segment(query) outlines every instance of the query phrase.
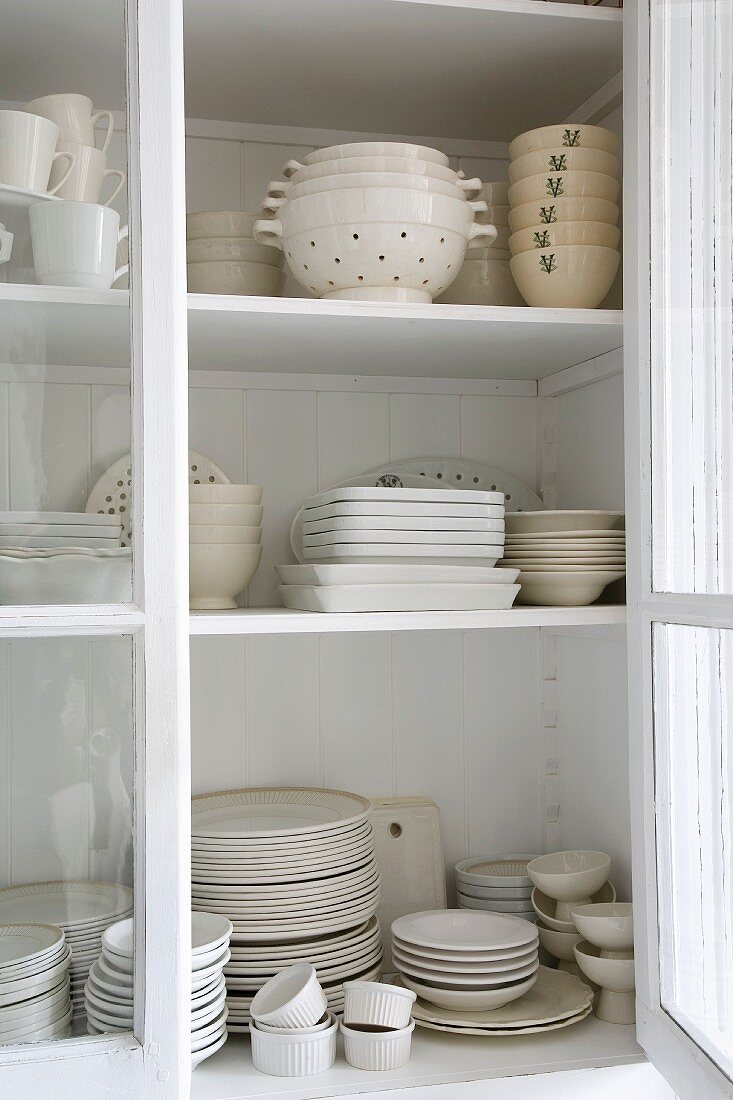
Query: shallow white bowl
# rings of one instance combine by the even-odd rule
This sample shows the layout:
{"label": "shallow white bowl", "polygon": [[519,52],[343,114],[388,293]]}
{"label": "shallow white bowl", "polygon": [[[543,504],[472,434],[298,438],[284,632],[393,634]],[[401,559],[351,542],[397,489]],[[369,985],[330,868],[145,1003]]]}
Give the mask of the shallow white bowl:
{"label": "shallow white bowl", "polygon": [[528,571],[520,573],[520,590],[517,596],[517,603],[538,606],[587,606],[598,599],[606,587],[625,576],[625,570],[613,571],[590,570],[586,571],[575,570],[571,572]]}
{"label": "shallow white bowl", "polygon": [[292,173],[288,181],[272,181],[268,183],[267,196],[279,197],[287,195],[290,187],[308,181],[334,175],[369,172],[378,173],[398,173],[404,175],[426,176],[461,187],[469,198],[479,197],[479,188],[474,186],[475,180],[467,181],[451,168],[435,162],[413,158],[395,157],[359,157],[337,158],[303,166],[293,171],[294,161],[289,162],[288,171]]}
{"label": "shallow white bowl", "polygon": [[505,512],[505,526],[507,535],[514,534],[531,534],[535,532],[568,532],[576,530],[594,530],[613,531],[619,534],[623,533],[624,513],[620,511],[579,509],[569,510],[548,510],[509,512]]}
{"label": "shallow white bowl", "polygon": [[593,245],[563,245],[522,252],[510,259],[510,269],[519,292],[530,306],[549,308],[597,308],[608,295],[620,264],[620,253],[614,249]]}
{"label": "shallow white bowl", "polygon": [[481,910],[499,913],[521,914],[532,911],[531,901],[529,895],[516,899],[500,899],[474,896],[465,894],[459,889],[457,894],[462,908]]}
{"label": "shallow white bowl", "polygon": [[555,957],[562,961],[569,962],[575,962],[574,946],[584,938],[578,931],[564,932],[546,927],[542,922],[538,921],[536,926],[538,930],[542,946]]}
{"label": "shallow white bowl", "polygon": [[539,965],[537,948],[535,947],[526,961],[509,969],[501,971],[474,970],[467,967],[464,971],[444,971],[441,962],[437,962],[432,966],[420,966],[405,962],[402,953],[395,954],[395,963],[400,971],[416,981],[445,990],[462,990],[471,991],[502,988],[530,978]]}
{"label": "shallow white bowl", "polygon": [[556,147],[532,151],[512,160],[509,166],[509,177],[512,184],[528,176],[545,173],[554,175],[569,171],[586,171],[602,173],[618,178],[620,169],[619,160],[615,155],[604,150],[579,147]]}
{"label": "shallow white bowl", "polygon": [[518,290],[510,269],[510,260],[494,258],[489,248],[481,259],[474,259],[472,251],[468,253],[455,279],[435,300],[440,303],[476,305],[492,305],[525,306],[524,301]]}
{"label": "shallow white bowl", "polygon": [[250,1007],[250,1014],[255,1021],[279,1027],[310,1028],[318,1024],[327,1008],[326,998],[317,977],[315,969],[309,962],[290,966],[269,980],[256,994]]}
{"label": "shallow white bowl", "polygon": [[189,546],[189,600],[191,609],[232,609],[237,607],[235,598],[252,579],[261,559],[262,547],[258,545],[226,544],[194,544]]}
{"label": "shallow white bowl", "polygon": [[344,1051],[347,1062],[356,1068],[373,1072],[383,1072],[396,1069],[410,1060],[411,1040],[415,1025],[413,1021],[401,1028],[388,1031],[368,1031],[348,1026],[342,1021],[340,1027],[344,1040]]}
{"label": "shallow white bowl", "polygon": [[579,222],[583,221],[603,223],[616,226],[619,218],[619,207],[613,202],[598,198],[582,197],[549,198],[544,195],[541,199],[514,206],[508,214],[508,222],[514,234],[539,224],[550,226],[567,222]]}
{"label": "shallow white bowl", "polygon": [[412,1005],[416,998],[416,994],[409,990],[385,983],[360,981],[356,980],[344,982],[345,1003],[344,1020],[347,1024],[369,1025],[397,1029],[406,1028],[410,1022]]}
{"label": "shallow white bowl", "polygon": [[251,236],[239,237],[213,237],[190,240],[187,244],[187,259],[188,263],[204,262],[243,261],[264,264],[277,267],[282,266],[282,257],[266,247],[255,242]]}
{"label": "shallow white bowl", "polygon": [[[539,856],[528,864],[528,874],[536,886],[548,896],[562,903],[585,900],[598,890],[608,878],[612,860],[606,853],[589,850],[572,850]],[[567,915],[563,912],[558,912],[559,919],[568,919],[569,910]]]}
{"label": "shallow white bowl", "polygon": [[526,980],[509,985],[474,991],[470,990],[450,990],[419,982],[400,971],[400,975],[404,984],[415,992],[422,999],[443,1008],[462,1010],[485,1011],[502,1007],[506,1004],[518,999],[530,990],[537,980],[537,970]]}
{"label": "shallow white bowl", "polygon": [[280,296],[284,286],[284,273],[278,269],[278,264],[267,264],[260,262],[234,261],[210,261],[212,262],[187,262],[188,290],[192,293],[203,293],[237,295]]}
{"label": "shallow white bowl", "polygon": [[263,510],[260,505],[255,505],[221,502],[200,502],[192,501],[189,505],[189,524],[235,525],[256,526],[261,525]]}
{"label": "shallow white bowl", "polygon": [[251,238],[253,225],[262,215],[258,213],[252,213],[240,211],[207,211],[201,212],[189,213],[186,218],[187,240],[217,238]]}
{"label": "shallow white bowl", "polygon": [[512,160],[535,150],[551,148],[589,148],[600,149],[616,155],[619,149],[619,142],[615,133],[609,129],[584,123],[562,123],[533,129],[519,135],[510,143],[509,153]]}
{"label": "shallow white bowl", "polygon": [[229,525],[216,525],[194,524],[189,526],[189,544],[213,543],[218,544],[240,544],[255,545],[260,543],[262,530],[261,526]]}
{"label": "shallow white bowl", "polygon": [[439,150],[411,143],[383,141],[370,141],[368,142],[352,142],[318,149],[306,155],[303,159],[304,164],[309,165],[347,157],[396,157],[427,161],[448,167],[449,158]]}
{"label": "shallow white bowl", "polygon": [[218,503],[260,505],[262,497],[262,486],[250,484],[211,483],[213,484],[189,484],[189,501],[197,503]]}
{"label": "shallow white bowl", "polygon": [[[557,918],[557,901],[551,898],[536,887],[532,891],[531,901],[536,914],[546,926],[563,932],[571,932],[576,931],[576,927],[572,919],[563,920]],[[606,881],[600,889],[591,898],[592,903],[606,903],[615,901],[616,895],[615,887],[610,881]]]}
{"label": "shallow white bowl", "polygon": [[323,1072],[331,1067],[335,1060],[338,1023],[332,1016],[333,1022],[326,1028],[318,1032],[303,1033],[295,1029],[289,1034],[274,1034],[260,1030],[253,1019],[249,1025],[253,1064],[261,1072],[276,1076],[289,1077],[301,1077]]}
{"label": "shallow white bowl", "polygon": [[594,903],[571,907],[571,915],[579,932],[585,940],[603,950],[618,951],[631,951],[634,946],[633,903],[616,902],[614,903]]}
{"label": "shallow white bowl", "polygon": [[578,221],[535,225],[511,235],[508,239],[508,246],[513,255],[530,251],[568,245],[595,245],[617,250],[620,239],[620,229],[606,222]]}
{"label": "shallow white bowl", "polygon": [[[389,187],[394,188],[408,188],[416,191],[431,192],[467,201],[466,188],[459,186],[457,182],[443,180],[422,174],[413,175],[396,172],[356,171],[349,173],[339,173],[317,177],[289,186],[284,196],[270,196],[263,200],[262,209],[276,214],[286,203],[303,196],[352,188]],[[474,179],[467,182],[474,193],[480,189],[480,180]]]}
{"label": "shallow white bowl", "polygon": [[615,204],[620,188],[619,179],[603,173],[580,171],[562,173],[544,173],[528,176],[511,185],[509,189],[509,201],[512,208],[540,200],[546,204],[563,197],[585,197],[602,199]]}

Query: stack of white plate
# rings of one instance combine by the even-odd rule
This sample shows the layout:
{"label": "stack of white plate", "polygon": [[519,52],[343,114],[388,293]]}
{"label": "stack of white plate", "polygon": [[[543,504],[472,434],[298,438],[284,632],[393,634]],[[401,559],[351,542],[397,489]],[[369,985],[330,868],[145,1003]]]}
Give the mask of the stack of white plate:
{"label": "stack of white plate", "polygon": [[62,930],[46,924],[21,923],[0,925],[0,1045],[67,1037],[69,1033],[73,1010],[70,1000],[68,970],[71,955]]}
{"label": "stack of white plate", "polygon": [[530,990],[537,979],[539,938],[534,924],[514,916],[461,910],[434,910],[399,917],[392,925],[392,948],[394,962],[404,985],[424,1000],[443,1008],[484,1011],[499,1008],[520,998]]}
{"label": "stack of white plate", "polygon": [[223,294],[277,296],[282,294],[284,281],[282,253],[256,242],[253,238],[253,224],[262,215],[238,211],[208,211],[187,214],[187,262],[188,288],[189,292]]}
{"label": "stack of white plate", "polygon": [[57,926],[65,933],[66,941],[72,953],[70,964],[71,997],[75,1012],[84,1007],[84,987],[90,967],[100,954],[103,933],[111,924],[132,913],[132,892],[128,887],[114,883],[86,881],[55,881],[12,887],[0,890],[0,921],[9,923],[40,922]]}
{"label": "stack of white plate", "polygon": [[6,511],[0,513],[0,548],[70,549],[82,547],[90,549],[105,550],[118,549],[121,545],[122,524],[117,516],[66,512],[32,512]]}
{"label": "stack of white plate", "polygon": [[[227,919],[215,914],[192,912],[191,1048],[194,1067],[219,1049],[227,1039],[226,989],[223,968],[229,957],[229,943],[232,927]],[[133,1023],[134,946],[132,918],[117,923],[106,930],[102,938],[102,953],[90,970],[85,987],[85,996],[88,1030],[90,1034],[132,1030]]]}
{"label": "stack of white plate", "polygon": [[510,914],[534,922],[538,919],[531,900],[533,884],[526,870],[528,861],[536,857],[532,854],[476,856],[460,862],[455,867],[455,873],[458,903],[460,908]]}
{"label": "stack of white plate", "polygon": [[192,908],[227,916],[233,923],[231,959],[224,969],[228,989],[229,1031],[247,1031],[249,1023],[249,1007],[254,996],[270,977],[296,962],[313,963],[332,1012],[343,1008],[343,981],[358,977],[372,979],[381,972],[382,948],[375,914],[379,900],[379,875],[374,856],[368,800],[346,792],[309,788],[256,788],[202,795],[192,800]]}
{"label": "stack of white plate", "polygon": [[623,578],[626,570],[624,516],[622,512],[599,510],[576,510],[548,511],[506,513],[506,549],[502,565],[518,569],[521,589],[517,602],[538,605],[578,606],[590,604],[598,598],[606,586]]}

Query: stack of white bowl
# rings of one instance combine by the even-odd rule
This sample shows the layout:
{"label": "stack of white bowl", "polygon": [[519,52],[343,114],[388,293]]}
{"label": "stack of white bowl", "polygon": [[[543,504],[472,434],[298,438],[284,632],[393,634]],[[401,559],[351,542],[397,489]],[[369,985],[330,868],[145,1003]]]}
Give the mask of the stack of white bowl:
{"label": "stack of white bowl", "polygon": [[501,854],[468,858],[455,865],[455,874],[458,904],[460,908],[510,914],[534,922],[537,918],[531,903],[532,882],[527,873],[527,865],[534,855]]}
{"label": "stack of white bowl", "polygon": [[190,484],[189,489],[189,573],[190,607],[194,609],[235,609],[237,605],[235,597],[248,585],[261,562],[262,486],[242,484]]}
{"label": "stack of white bowl", "polygon": [[[233,927],[227,919],[215,914],[197,912],[191,914],[192,951],[191,956],[191,1051],[194,1066],[215,1053],[226,1041],[226,991],[223,967],[229,958],[229,941]],[[92,967],[84,991],[89,1034],[132,1030],[133,1024],[134,978],[134,928],[132,919],[126,919],[110,927],[103,935],[101,955]]]}
{"label": "stack of white bowl", "polygon": [[299,162],[291,161],[283,168],[288,180],[271,182],[263,209],[276,218],[255,223],[254,240],[283,250],[294,278],[314,296],[334,299],[427,303],[442,293],[457,276],[470,241],[492,241],[497,235],[492,225],[479,225],[474,214],[487,211],[486,203],[475,199],[481,188],[480,180],[466,180],[450,168],[448,157],[438,150],[404,142],[359,142],[316,150]]}
{"label": "stack of white bowl", "polygon": [[69,1033],[72,1017],[68,971],[71,955],[62,929],[45,924],[23,923],[0,925],[0,1045],[67,1037]]}
{"label": "stack of white bowl", "polygon": [[335,1060],[338,1023],[328,1010],[326,997],[317,977],[314,967],[307,963],[299,963],[285,969],[267,981],[254,997],[251,1007],[250,1033],[253,1063],[261,1072],[280,1077],[301,1077],[323,1072],[331,1067]]}
{"label": "stack of white bowl", "polygon": [[393,959],[403,984],[422,1000],[446,1009],[482,1011],[498,1008],[522,997],[536,983],[539,964],[537,931],[532,923],[513,916],[466,910],[433,910],[401,917],[392,923]]}
{"label": "stack of white bowl", "polygon": [[352,978],[374,979],[380,975],[383,952],[376,912],[379,901],[379,874],[375,860],[368,801],[358,795],[322,789],[285,787],[219,792],[192,799],[192,907],[228,916],[234,926],[231,961],[225,967],[228,995],[229,1031],[247,1031],[254,996],[279,972],[298,963],[311,963],[323,987],[330,1012],[343,1011],[343,982]]}
{"label": "stack of white bowl", "polygon": [[476,214],[476,221],[482,224],[493,224],[498,232],[495,241],[491,243],[478,241],[469,245],[463,265],[456,279],[438,299],[442,303],[488,305],[524,306],[524,301],[518,291],[510,269],[509,239],[511,232],[509,225],[508,183],[496,181],[484,183],[479,197],[487,202],[487,212]]}
{"label": "stack of white bowl", "polygon": [[282,255],[254,241],[252,231],[255,223],[262,215],[238,211],[208,211],[187,214],[187,260],[188,288],[189,292],[219,294],[277,296],[282,294],[284,285],[283,260]]}
{"label": "stack of white bowl", "polygon": [[502,565],[520,570],[519,579],[521,586],[518,602],[537,605],[582,606],[595,602],[607,586],[625,577],[625,537],[623,513],[603,510],[547,510],[506,513],[506,550]]}
{"label": "stack of white bowl", "polygon": [[518,136],[510,145],[509,221],[513,233],[509,240],[511,273],[525,301],[531,306],[546,307],[591,308],[599,307],[610,291],[620,263],[617,197],[619,193],[618,139],[612,131],[598,126],[563,124],[539,128]]}

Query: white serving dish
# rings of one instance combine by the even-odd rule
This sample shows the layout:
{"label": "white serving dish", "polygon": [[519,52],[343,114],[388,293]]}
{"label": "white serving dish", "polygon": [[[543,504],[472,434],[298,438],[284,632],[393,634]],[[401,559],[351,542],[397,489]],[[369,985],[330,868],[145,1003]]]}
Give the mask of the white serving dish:
{"label": "white serving dish", "polygon": [[620,168],[618,157],[606,150],[581,147],[569,147],[543,148],[528,152],[510,161],[508,172],[511,184],[532,175],[543,174],[555,175],[570,171],[586,171],[600,173],[619,178]]}
{"label": "white serving dish", "polygon": [[394,563],[399,564],[423,564],[427,563],[442,564],[449,560],[461,565],[494,567],[503,553],[503,548],[494,546],[454,546],[437,544],[422,546],[411,544],[355,543],[305,548],[302,554],[306,562],[348,564],[358,560],[364,564]]}
{"label": "white serving dish", "polygon": [[[556,538],[567,537],[574,537],[580,533],[586,536],[590,533],[610,532],[624,534],[623,527],[624,513],[619,511],[599,510],[547,510],[537,511],[505,512],[505,519],[507,535],[522,534]],[[607,538],[609,534],[599,535]]]}
{"label": "white serving dish", "polygon": [[[444,180],[422,174],[412,175],[401,173],[366,171],[356,171],[351,173],[327,175],[307,180],[287,186],[286,195],[276,196],[269,196],[262,202],[262,210],[277,213],[285,203],[290,202],[302,196],[353,188],[379,187],[406,188],[416,191],[432,192],[469,202],[466,192],[466,188],[458,186],[457,182]],[[468,181],[475,192],[479,189],[480,181],[477,179]]]}
{"label": "white serving dish", "polygon": [[571,573],[521,571],[519,578],[521,587],[517,599],[519,603],[542,606],[586,606],[597,600],[608,585],[625,577],[625,571],[600,571],[592,570],[586,573],[574,569]]}
{"label": "white serving dish", "polygon": [[262,529],[260,526],[191,524],[189,528],[189,544],[233,544],[256,545],[261,542]]}
{"label": "white serving dish", "polygon": [[397,1030],[378,1032],[361,1030],[347,1026],[342,1020],[340,1027],[344,1040],[344,1051],[347,1062],[356,1068],[372,1072],[384,1072],[395,1069],[405,1064],[409,1059],[410,1055],[412,1034],[415,1027],[414,1021]]}
{"label": "white serving dish", "polygon": [[503,540],[504,534],[504,522],[500,519],[440,516],[425,517],[415,516],[380,516],[358,515],[356,516],[334,516],[329,518],[314,520],[305,520],[303,524],[303,536],[327,532],[338,532],[345,531],[356,532],[378,528],[384,531],[421,532],[429,531],[468,532],[491,532]]}
{"label": "white serving dish", "polygon": [[335,1060],[338,1023],[335,1018],[328,1028],[314,1033],[301,1034],[297,1030],[288,1035],[273,1034],[259,1030],[253,1020],[249,1025],[253,1063],[257,1069],[270,1075],[285,1077],[304,1077],[323,1072],[331,1067]]}
{"label": "white serving dish", "polygon": [[262,486],[251,484],[220,483],[202,484],[189,484],[189,503],[260,505],[262,497]]}
{"label": "white serving dish", "polygon": [[[501,508],[504,515],[504,493],[468,489],[464,490],[450,488],[440,489],[429,488],[395,487],[342,486],[325,490],[305,500],[303,506],[305,512],[333,504],[353,504],[362,503],[432,505],[480,505]],[[484,511],[480,514],[491,514]]]}
{"label": "white serving dish", "polygon": [[462,266],[455,280],[436,300],[441,303],[451,304],[524,306],[525,302],[518,290],[510,269],[510,261],[508,257],[503,259],[491,254],[491,249],[487,249],[479,258],[474,258],[475,254],[474,250],[469,250]]}
{"label": "white serving dish", "polygon": [[417,996],[410,991],[400,987],[384,983],[357,981],[344,982],[345,1005],[344,1020],[347,1025],[368,1025],[375,1027],[398,1029],[408,1028],[411,1017],[411,1007]]}
{"label": "white serving dish", "polygon": [[566,221],[547,224],[538,224],[519,231],[509,237],[508,246],[512,255],[560,246],[575,245],[594,245],[618,250],[620,239],[620,228],[605,222],[581,221],[576,222]]}
{"label": "white serving dish", "polygon": [[302,508],[301,515],[304,530],[306,523],[322,522],[328,519],[352,520],[357,519],[364,525],[370,524],[378,517],[389,519],[394,523],[400,520],[408,520],[412,523],[423,521],[427,524],[434,519],[450,521],[457,519],[478,520],[487,525],[486,530],[504,533],[504,505],[495,505],[447,502],[443,504],[436,501],[427,503],[385,500],[374,502],[337,502],[327,505]]}
{"label": "white serving dish", "polygon": [[470,199],[479,197],[480,181],[468,180],[450,168],[432,161],[400,157],[370,157],[361,156],[337,158],[301,166],[294,170],[295,162],[288,162],[289,181],[269,181],[267,188],[267,197],[282,197],[287,195],[292,187],[304,182],[332,176],[356,173],[385,173],[428,177],[461,187]]}
{"label": "white serving dish", "polygon": [[281,582],[286,585],[357,586],[370,584],[383,585],[428,584],[513,584],[520,570],[452,565],[317,565],[283,565],[274,567]]}
{"label": "white serving dish", "polygon": [[520,134],[510,143],[509,150],[510,158],[514,160],[532,151],[556,148],[590,148],[604,150],[617,156],[620,143],[615,133],[609,129],[584,123],[580,124],[571,122],[540,127]]}
{"label": "white serving dish", "polygon": [[378,517],[374,527],[352,531],[347,528],[303,535],[303,548],[360,543],[423,545],[435,544],[457,546],[465,545],[470,546],[476,545],[498,547],[503,549],[504,533],[479,531],[462,531],[444,530],[434,531],[430,529],[416,530],[386,530],[380,529]]}
{"label": "white serving dish", "polygon": [[233,609],[237,606],[235,597],[249,584],[259,565],[263,548],[259,545],[236,544],[194,543],[189,546],[189,604],[192,609]]}
{"label": "white serving dish", "polygon": [[252,230],[255,222],[261,218],[261,214],[238,211],[206,211],[190,213],[186,215],[186,233],[188,241],[200,239],[217,238],[237,238],[252,237]]}
{"label": "white serving dish", "polygon": [[26,548],[20,550],[6,549],[0,552],[0,604],[32,605],[36,604],[103,603],[124,603],[132,600],[131,550],[124,548],[98,550],[86,548],[47,550]]}
{"label": "white serving dish", "polygon": [[573,171],[561,173],[540,173],[526,177],[512,184],[509,189],[509,201],[512,208],[534,202],[541,201],[545,204],[559,198],[565,197],[598,198],[615,204],[619,194],[620,186],[618,179],[614,176],[596,172],[582,171]]}
{"label": "white serving dish", "polygon": [[620,254],[617,250],[600,246],[579,244],[556,246],[545,250],[521,252],[509,261],[512,275],[521,295],[530,306],[545,308],[598,308],[609,293],[620,264]]}
{"label": "white serving dish", "polygon": [[464,1011],[486,1011],[500,1008],[522,997],[530,990],[537,980],[537,967],[529,977],[512,985],[474,990],[456,989],[447,989],[417,981],[413,977],[400,972],[402,982],[422,999],[442,1008]]}
{"label": "white serving dish", "polygon": [[258,244],[250,235],[246,237],[213,237],[188,240],[186,254],[188,263],[229,261],[259,263],[271,266],[282,266],[283,257],[267,246]]}
{"label": "white serving dish", "polygon": [[232,261],[187,262],[187,284],[189,293],[200,293],[234,295],[279,296],[284,290],[285,274],[279,267],[277,260],[271,264],[256,262],[230,260]]}
{"label": "white serving dish", "polygon": [[519,590],[519,585],[465,585],[459,584],[437,585],[423,584],[385,585],[378,584],[323,586],[282,585],[277,587],[285,607],[300,610],[331,613],[376,612],[500,610],[510,608]]}
{"label": "white serving dish", "polygon": [[395,157],[426,161],[448,167],[449,159],[447,155],[436,149],[412,143],[385,141],[369,141],[367,142],[354,142],[320,148],[303,157],[303,164],[310,165],[331,160],[352,157]]}
{"label": "white serving dish", "polygon": [[619,207],[613,202],[604,199],[585,196],[565,197],[542,196],[544,197],[511,208],[508,217],[508,222],[514,234],[538,225],[551,227],[557,225],[569,223],[605,223],[615,227],[619,219]]}

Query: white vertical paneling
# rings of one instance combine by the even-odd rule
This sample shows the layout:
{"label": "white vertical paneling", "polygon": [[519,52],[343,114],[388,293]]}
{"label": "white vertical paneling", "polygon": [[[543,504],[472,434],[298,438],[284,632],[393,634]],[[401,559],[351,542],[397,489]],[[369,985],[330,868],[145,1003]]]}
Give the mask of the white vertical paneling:
{"label": "white vertical paneling", "polygon": [[446,865],[450,887],[452,865],[466,854],[465,788],[466,784],[465,733],[464,729],[461,636],[459,632],[400,633],[393,636],[392,695],[395,731],[393,756],[394,764],[394,794],[399,795],[422,795],[432,799],[440,806]]}
{"label": "white vertical paneling", "polygon": [[246,657],[246,750],[249,781],[254,786],[276,784],[322,786],[320,758],[319,665],[318,636],[294,636],[276,635],[248,639]]}
{"label": "white vertical paneling", "polygon": [[188,211],[217,210],[241,210],[240,144],[236,141],[192,138],[186,138],[186,203]]}
{"label": "white vertical paneling", "polygon": [[617,375],[561,395],[554,399],[557,508],[624,508],[624,433],[623,376]]}
{"label": "white vertical paneling", "polygon": [[189,391],[189,444],[191,449],[199,452],[216,463],[232,482],[244,482],[246,477],[244,418],[244,398],[241,392],[221,389],[207,389],[192,387]]}
{"label": "white vertical paneling", "polygon": [[10,676],[11,672],[11,642],[5,641],[0,644],[0,887],[9,885],[12,866],[12,793],[11,779],[12,699]]}
{"label": "white vertical paneling", "polygon": [[89,642],[90,674],[87,694],[90,701],[89,728],[90,754],[90,831],[89,840],[90,876],[96,880],[121,882],[132,886],[133,779],[132,650],[130,638],[103,638]]}
{"label": "white vertical paneling", "polygon": [[246,766],[245,675],[245,638],[200,637],[191,639],[191,753],[193,794],[217,790],[246,786],[249,780]]}
{"label": "white vertical paneling", "polygon": [[293,557],[289,542],[289,526],[304,499],[317,489],[317,467],[316,394],[296,391],[250,391],[247,396],[246,416],[247,468],[249,481],[263,486],[263,554],[259,569],[248,589],[250,605],[277,605],[275,564],[291,562]]}
{"label": "white vertical paneling", "polygon": [[325,487],[364,472],[384,462],[389,456],[389,399],[387,394],[324,392],[318,394],[318,487]]}
{"label": "white vertical paneling", "polygon": [[0,509],[7,509],[10,505],[9,460],[10,439],[9,434],[9,388],[7,383],[0,383]]}
{"label": "white vertical paneling", "polygon": [[460,430],[460,397],[451,395],[392,394],[390,398],[390,457],[392,461],[416,457],[455,456],[460,454],[461,435]]}
{"label": "white vertical paneling", "polygon": [[463,457],[484,462],[506,470],[535,488],[537,477],[537,405],[534,399],[506,396],[487,397],[474,395],[461,397],[461,453]]}
{"label": "white vertical paneling", "polygon": [[90,489],[105,470],[123,455],[130,452],[131,423],[130,412],[130,392],[128,387],[120,386],[92,385],[90,401],[91,406]]}
{"label": "white vertical paneling", "polygon": [[283,180],[282,169],[285,163],[291,159],[299,160],[313,150],[313,146],[297,145],[290,146],[281,144],[257,143],[243,143],[241,147],[242,209],[257,211],[266,195],[267,185],[271,180]]}
{"label": "white vertical paneling", "polygon": [[470,631],[464,633],[464,649],[466,812],[469,855],[508,852],[537,852],[541,850],[541,793],[544,771],[543,751],[538,732],[537,632],[511,631],[505,633]]}
{"label": "white vertical paneling", "polygon": [[10,506],[17,510],[32,510],[37,509],[83,511],[86,503],[89,459],[89,387],[33,383],[11,383],[9,389]]}
{"label": "white vertical paneling", "polygon": [[321,640],[321,661],[320,665],[323,778],[325,785],[339,789],[355,789],[371,797],[384,797],[393,794],[390,638],[381,634],[324,635]]}

